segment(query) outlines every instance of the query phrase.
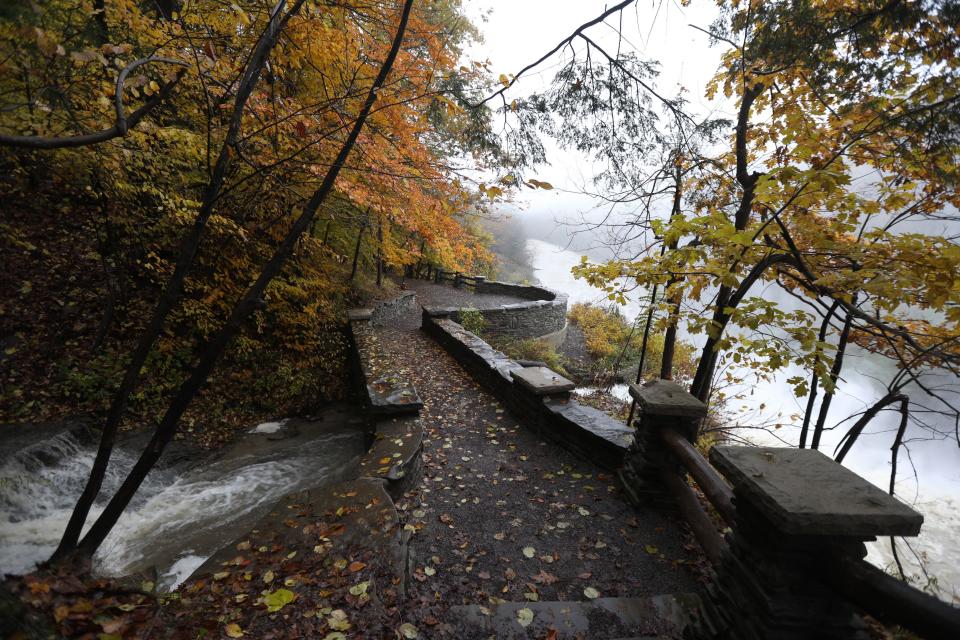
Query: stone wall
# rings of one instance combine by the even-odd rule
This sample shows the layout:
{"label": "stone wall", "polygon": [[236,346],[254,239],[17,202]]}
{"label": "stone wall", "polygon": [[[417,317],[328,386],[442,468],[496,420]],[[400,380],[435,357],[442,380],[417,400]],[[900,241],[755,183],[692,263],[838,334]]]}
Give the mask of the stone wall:
{"label": "stone wall", "polygon": [[430,310],[424,310],[422,329],[448,351],[471,376],[495,395],[525,426],[554,441],[574,453],[589,459],[606,469],[615,470],[620,467],[633,440],[633,430],[602,412],[579,404],[566,392],[538,395],[517,382],[513,374],[521,370],[530,370],[496,350],[480,338],[444,315],[433,315]]}
{"label": "stone wall", "polygon": [[370,322],[375,326],[384,326],[414,310],[417,306],[416,293],[412,291],[407,291],[392,299],[378,303],[371,311],[371,315]]}
{"label": "stone wall", "polygon": [[[539,286],[523,285],[478,279],[474,291],[478,294],[500,295],[518,298],[528,301],[488,308],[477,308],[488,324],[486,330],[492,334],[519,339],[527,339],[553,337],[557,343],[562,342],[566,324],[568,295]],[[460,322],[460,309],[453,307],[447,308],[431,308],[431,314],[435,316],[447,315],[455,321]]]}

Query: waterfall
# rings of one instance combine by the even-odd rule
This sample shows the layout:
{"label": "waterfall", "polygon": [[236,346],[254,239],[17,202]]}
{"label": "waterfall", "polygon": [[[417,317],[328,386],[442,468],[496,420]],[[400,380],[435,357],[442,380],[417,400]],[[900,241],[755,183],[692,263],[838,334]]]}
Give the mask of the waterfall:
{"label": "waterfall", "polygon": [[[172,467],[158,467],[149,474],[134,499],[94,557],[94,570],[101,575],[120,576],[156,567],[160,587],[173,588],[208,557],[254,524],[279,498],[289,492],[345,479],[353,471],[357,457],[363,452],[363,434],[356,428],[331,428],[323,423],[282,421],[246,434],[234,443],[200,461]],[[55,548],[91,468],[96,450],[95,445],[82,443],[74,434],[65,432],[35,442],[8,454],[0,466],[0,572],[17,574],[30,571],[37,562],[45,560]],[[87,521],[93,522],[135,461],[138,452],[119,447],[114,452],[102,490]]]}

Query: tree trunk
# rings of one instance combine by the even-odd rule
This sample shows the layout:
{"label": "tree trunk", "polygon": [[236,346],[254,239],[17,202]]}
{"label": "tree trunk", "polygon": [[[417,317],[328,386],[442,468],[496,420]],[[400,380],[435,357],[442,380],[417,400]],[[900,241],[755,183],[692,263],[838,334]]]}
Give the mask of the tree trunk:
{"label": "tree trunk", "polygon": [[78,553],[90,558],[113,527],[148,473],[153,467],[176,432],[181,416],[206,380],[226,346],[239,330],[242,323],[260,302],[264,290],[278,274],[293,251],[298,239],[309,226],[319,207],[325,201],[349,155],[370,112],[379,90],[393,65],[403,39],[413,0],[406,0],[401,15],[400,22],[389,53],[370,89],[353,127],[317,191],[313,194],[300,215],[254,283],[234,307],[227,321],[211,339],[190,376],[179,388],[148,445],[111,500],[78,546]]}
{"label": "tree trunk", "polygon": [[[679,308],[681,300],[679,292],[670,292],[667,298],[669,306],[668,315],[668,325],[665,333],[660,372],[660,378],[666,380],[672,380],[672,373],[677,335],[677,325],[679,318]],[[682,169],[678,166],[675,171],[675,191],[673,199],[671,214],[671,221],[681,213],[682,191]],[[672,277],[666,284],[665,291],[669,292],[670,287],[680,279]],[[670,251],[675,251],[678,245],[678,239],[670,242],[668,247]]]}
{"label": "tree trunk", "polygon": [[[830,378],[834,387],[837,383],[842,369],[845,350],[852,325],[852,316],[848,313],[841,334],[838,340],[837,351],[830,373]],[[818,449],[822,434],[825,428],[825,424],[835,390],[831,390],[826,393],[820,407],[817,421],[814,428],[814,432],[812,437],[811,448]],[[855,304],[856,298],[854,295],[853,301]]]}
{"label": "tree trunk", "polygon": [[232,149],[237,139],[246,103],[258,80],[262,69],[283,28],[291,17],[298,12],[305,0],[298,0],[286,14],[282,12],[283,2],[278,3],[267,27],[254,50],[237,91],[232,118],[215,167],[190,234],[182,242],[173,273],[162,294],[126,368],[122,382],[114,396],[102,431],[97,453],[86,484],[76,503],[58,547],[52,556],[51,561],[62,560],[74,551],[90,510],[100,490],[110,459],[118,430],[128,403],[129,397],[138,384],[141,372],[154,343],[162,333],[168,315],[179,297],[183,283],[194,262],[203,232],[218,199],[233,155]]}
{"label": "tree trunk", "polygon": [[[754,192],[760,173],[747,174],[747,135],[750,111],[753,103],[760,94],[763,88],[762,84],[756,84],[745,88],[738,115],[735,144],[736,158],[736,177],[743,191],[739,205],[734,218],[734,226],[737,231],[743,231],[748,225],[753,202]],[[691,393],[705,403],[709,395],[712,378],[718,357],[713,350],[723,333],[731,314],[724,311],[730,307],[737,307],[731,301],[732,288],[726,285],[721,285],[718,290],[716,307],[711,323],[716,333],[716,338],[708,338],[701,355],[691,388]]]}
{"label": "tree trunk", "polygon": [[382,220],[378,220],[377,238],[378,244],[376,262],[376,284],[377,288],[381,288],[383,279],[383,229]]}
{"label": "tree trunk", "polygon": [[723,334],[732,314],[732,309],[736,308],[749,291],[752,286],[770,267],[781,263],[793,261],[792,257],[784,254],[768,254],[765,258],[756,264],[727,299],[722,307],[718,304],[717,310],[712,321],[714,329],[714,335],[708,337],[704,345],[692,387],[690,392],[703,402],[707,402],[712,382],[712,375],[720,354],[715,349]]}
{"label": "tree trunk", "polygon": [[358,232],[352,263],[352,266],[348,281],[352,281],[356,275],[358,267],[358,263],[362,239],[363,234],[368,224],[370,208],[368,207],[365,213],[365,217]]}
{"label": "tree trunk", "polygon": [[[819,378],[815,368],[811,375],[810,388],[802,426],[800,436],[798,448],[805,448],[810,423],[817,394]],[[826,339],[826,335],[830,325],[830,322],[834,316],[839,306],[839,300],[834,302],[824,317],[819,332],[818,337],[819,343],[824,343]]]}

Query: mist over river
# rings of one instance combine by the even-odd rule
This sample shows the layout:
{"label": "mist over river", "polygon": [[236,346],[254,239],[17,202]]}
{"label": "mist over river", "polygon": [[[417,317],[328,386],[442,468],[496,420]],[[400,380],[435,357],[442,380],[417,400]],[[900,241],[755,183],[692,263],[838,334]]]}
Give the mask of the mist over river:
{"label": "mist over river", "polygon": [[[928,434],[911,425],[905,439],[910,451],[901,450],[898,468],[897,495],[924,515],[925,520],[920,537],[908,540],[914,552],[925,557],[926,570],[938,580],[941,598],[950,601],[960,598],[960,547],[955,543],[960,535],[960,449],[953,439],[930,440]],[[797,445],[805,398],[797,398],[785,380],[797,374],[809,375],[795,367],[786,367],[770,382],[759,380],[748,370],[732,370],[736,376],[743,379],[742,399],[732,400],[727,408],[734,423],[743,427],[736,430],[737,435],[756,444],[772,446]],[[847,416],[862,411],[883,394],[885,383],[896,370],[892,362],[850,344],[845,359],[842,380],[833,402],[827,424],[834,425]],[[581,253],[541,239],[528,239],[526,245],[537,280],[545,286],[568,293],[570,304],[582,301],[609,306],[605,293],[572,276],[571,268],[581,262]],[[893,434],[899,421],[899,414],[881,411],[844,461],[846,466],[884,490],[888,487]],[[870,562],[888,569],[893,562],[888,539],[868,544]],[[915,557],[898,538],[899,555],[908,573],[916,578],[918,587],[926,583]],[[630,294],[628,304],[620,308],[631,321],[645,306],[647,295],[638,289]],[[820,448],[830,456],[848,423],[825,433]],[[771,287],[762,293],[791,308],[796,304]],[[749,427],[765,423],[782,425],[771,433]],[[923,392],[912,388],[909,393],[915,398]],[[956,378],[937,382],[957,385]],[[688,335],[684,339],[699,344],[696,338]],[[937,425],[952,432],[952,425]]]}

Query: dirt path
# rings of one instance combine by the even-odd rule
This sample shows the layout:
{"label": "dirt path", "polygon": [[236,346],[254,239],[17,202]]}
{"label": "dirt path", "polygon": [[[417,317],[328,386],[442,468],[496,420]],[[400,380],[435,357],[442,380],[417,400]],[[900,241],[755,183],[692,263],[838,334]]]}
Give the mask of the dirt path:
{"label": "dirt path", "polygon": [[677,522],[653,512],[638,512],[625,501],[613,477],[592,464],[576,457],[519,425],[492,395],[480,388],[446,352],[419,330],[420,318],[413,314],[377,331],[395,370],[414,384],[424,403],[421,416],[426,434],[423,479],[397,503],[403,520],[416,529],[412,542],[415,570],[408,606],[419,603],[419,622],[439,633],[445,629],[445,609],[458,604],[495,604],[501,601],[587,600],[584,590],[604,596],[637,596],[694,591],[693,575],[684,565],[696,558],[684,545]]}

